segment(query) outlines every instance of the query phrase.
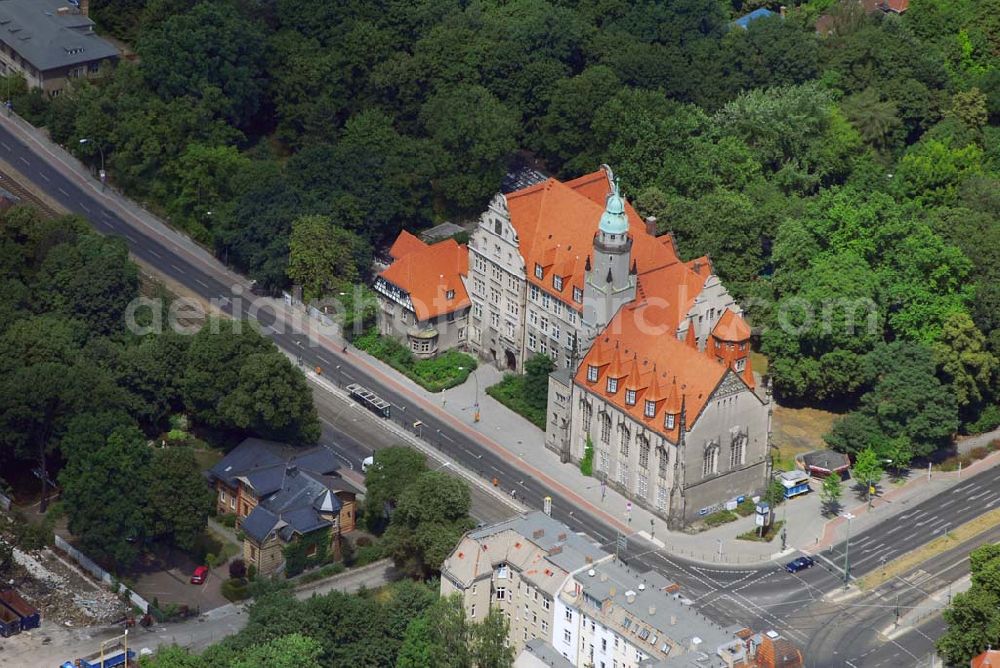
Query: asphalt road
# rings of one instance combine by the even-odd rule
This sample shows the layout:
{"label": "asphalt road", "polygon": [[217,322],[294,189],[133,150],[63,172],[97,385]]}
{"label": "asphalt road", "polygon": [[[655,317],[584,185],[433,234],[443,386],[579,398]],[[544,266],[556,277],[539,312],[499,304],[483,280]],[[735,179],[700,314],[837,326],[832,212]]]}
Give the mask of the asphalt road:
{"label": "asphalt road", "polygon": [[[683,592],[703,613],[721,623],[739,623],[758,629],[775,628],[805,647],[815,629],[802,628],[799,621],[812,610],[822,596],[840,583],[844,544],[837,545],[819,557],[822,565],[799,575],[786,574],[779,566],[750,569],[705,565],[675,557],[631,536],[623,557],[630,566],[640,571],[654,569],[682,585]],[[613,550],[616,529],[576,507],[487,448],[426,407],[417,396],[392,388],[354,365],[348,351],[310,346],[307,335],[294,332],[269,332],[265,331],[282,349],[301,355],[304,364],[323,367],[324,376],[342,385],[352,382],[362,383],[393,404],[393,418],[465,467],[489,480],[496,476],[504,489],[516,488],[519,498],[532,507],[540,508],[545,495],[553,498],[553,517]],[[125,220],[117,206],[107,206],[92,187],[82,187],[46,162],[52,159],[29,149],[4,126],[0,124],[0,155],[61,205],[89,219],[99,232],[124,236],[133,255],[205,299],[221,299],[222,309],[232,314],[233,289],[220,263],[208,263],[179,248],[182,244],[144,225]],[[852,575],[861,575],[877,567],[884,556],[887,560],[998,504],[1000,471],[986,471],[954,488],[946,498],[936,498],[907,510],[888,526],[878,527],[851,538]],[[359,467],[359,456],[366,452],[378,430],[359,422],[353,427],[340,420],[343,409],[334,409],[334,418],[324,409],[325,433],[342,447],[347,460]],[[830,638],[851,627],[838,623],[830,633]],[[264,326],[272,324],[264,312],[258,319]],[[837,658],[822,656],[838,665]]]}

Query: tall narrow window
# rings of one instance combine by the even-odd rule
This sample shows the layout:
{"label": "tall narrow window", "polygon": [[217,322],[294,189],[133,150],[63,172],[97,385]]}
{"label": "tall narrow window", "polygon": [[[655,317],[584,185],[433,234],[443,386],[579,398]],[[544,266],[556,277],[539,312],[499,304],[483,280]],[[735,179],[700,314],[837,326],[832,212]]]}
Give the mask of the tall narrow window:
{"label": "tall narrow window", "polygon": [[658,448],[658,476],[665,479],[667,476],[669,461],[669,454],[666,448]]}
{"label": "tall narrow window", "polygon": [[639,465],[643,468],[648,468],[650,449],[650,445],[647,437],[643,436],[638,436],[639,458]]}
{"label": "tall narrow window", "polygon": [[676,418],[675,414],[667,413],[665,417],[665,427],[668,431],[674,429],[675,425]]}
{"label": "tall narrow window", "polygon": [[627,389],[625,395],[625,404],[631,406],[636,404],[636,390]]}
{"label": "tall narrow window", "polygon": [[609,377],[607,381],[607,392],[612,393],[616,393],[618,385],[618,379]]}
{"label": "tall narrow window", "polygon": [[606,413],[602,413],[600,417],[601,425],[601,441],[604,443],[610,443],[611,425],[611,417]]}
{"label": "tall narrow window", "polygon": [[644,416],[650,418],[655,417],[656,405],[655,401],[651,401],[647,400],[644,406]]}
{"label": "tall narrow window", "polygon": [[543,278],[543,267],[539,264],[535,263],[535,274],[536,278],[540,279]]}
{"label": "tall narrow window", "polygon": [[583,429],[585,432],[589,432],[592,424],[593,410],[592,406],[588,403],[584,402],[582,405],[583,423]]}

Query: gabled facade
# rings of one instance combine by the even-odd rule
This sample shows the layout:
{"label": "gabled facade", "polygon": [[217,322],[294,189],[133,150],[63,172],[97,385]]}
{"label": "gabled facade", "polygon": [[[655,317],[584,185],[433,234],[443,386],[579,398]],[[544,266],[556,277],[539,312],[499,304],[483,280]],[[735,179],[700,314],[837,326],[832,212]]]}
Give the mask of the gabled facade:
{"label": "gabled facade", "polygon": [[279,572],[284,566],[284,547],[315,531],[330,530],[330,553],[339,553],[340,537],[355,529],[357,488],[339,475],[337,458],[325,445],[303,451],[280,443],[251,438],[245,440],[208,471],[207,475],[216,492],[218,514],[236,514],[236,527],[244,532],[244,558],[248,565],[254,565],[260,574]]}
{"label": "gabled facade", "polygon": [[467,326],[470,303],[464,280],[468,270],[468,255],[466,247],[450,239],[431,244],[427,244],[404,230],[389,251],[390,265],[376,277],[374,287],[378,301],[377,322],[379,333],[403,341],[414,355],[420,358],[432,358],[440,351],[464,345],[467,337]]}

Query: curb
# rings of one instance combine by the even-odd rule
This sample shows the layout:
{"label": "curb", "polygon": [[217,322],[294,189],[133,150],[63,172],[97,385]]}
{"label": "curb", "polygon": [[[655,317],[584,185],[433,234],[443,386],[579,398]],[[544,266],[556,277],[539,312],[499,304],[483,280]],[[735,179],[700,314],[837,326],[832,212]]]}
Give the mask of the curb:
{"label": "curb", "polygon": [[[475,485],[518,513],[524,513],[531,509],[527,506],[510,498],[505,494],[500,493],[496,488],[469,472],[465,468],[443,453],[435,449],[424,441],[389,420],[378,420],[374,422],[395,436],[404,440],[410,445],[428,457],[446,464],[453,473],[470,484]],[[308,380],[313,384],[331,394],[336,395],[348,403],[353,404],[349,396],[333,383],[309,369],[305,374]]]}

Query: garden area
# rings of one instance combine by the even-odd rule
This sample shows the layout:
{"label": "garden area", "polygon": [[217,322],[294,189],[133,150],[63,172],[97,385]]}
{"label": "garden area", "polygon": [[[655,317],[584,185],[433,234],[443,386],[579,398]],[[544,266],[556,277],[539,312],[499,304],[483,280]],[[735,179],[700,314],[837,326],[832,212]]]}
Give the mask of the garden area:
{"label": "garden area", "polygon": [[546,411],[548,388],[548,376],[555,368],[551,359],[544,355],[539,354],[527,360],[524,375],[506,374],[502,380],[486,389],[487,394],[534,424],[540,429],[545,430]]}
{"label": "garden area", "polygon": [[427,390],[433,392],[439,392],[463,384],[477,366],[477,361],[470,355],[454,350],[445,351],[432,359],[417,359],[408,348],[392,338],[380,336],[374,328],[370,328],[361,336],[354,339],[351,343],[359,349],[388,364]]}

